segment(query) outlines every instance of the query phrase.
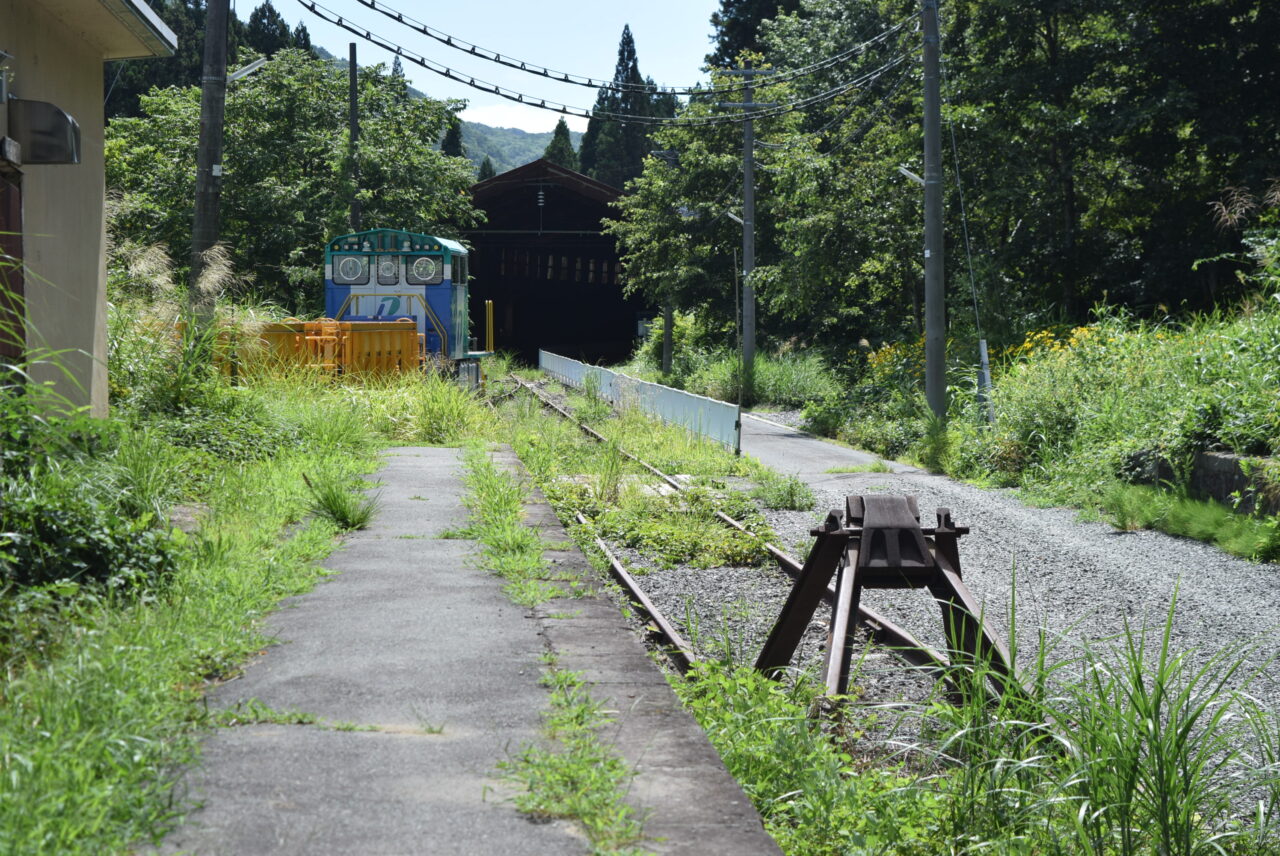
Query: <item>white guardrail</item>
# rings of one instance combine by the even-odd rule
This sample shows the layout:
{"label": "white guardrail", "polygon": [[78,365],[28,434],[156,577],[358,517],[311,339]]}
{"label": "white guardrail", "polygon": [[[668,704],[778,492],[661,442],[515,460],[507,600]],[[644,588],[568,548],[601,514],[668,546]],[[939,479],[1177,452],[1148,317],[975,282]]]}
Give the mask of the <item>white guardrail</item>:
{"label": "white guardrail", "polygon": [[668,423],[677,424],[720,443],[740,454],[741,423],[739,406],[654,383],[644,381],[604,368],[587,364],[539,349],[539,368],[564,384],[580,389],[584,388],[587,376],[595,376],[598,386],[598,394],[618,406],[636,406]]}

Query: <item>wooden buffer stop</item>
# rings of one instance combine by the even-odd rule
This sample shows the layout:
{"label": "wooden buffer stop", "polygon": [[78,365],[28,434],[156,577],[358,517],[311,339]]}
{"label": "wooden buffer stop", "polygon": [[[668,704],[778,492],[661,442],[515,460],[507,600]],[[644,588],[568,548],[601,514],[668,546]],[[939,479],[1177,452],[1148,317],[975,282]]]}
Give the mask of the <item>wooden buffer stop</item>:
{"label": "wooden buffer stop", "polygon": [[843,523],[837,510],[832,510],[823,525],[811,531],[815,540],[790,595],[755,664],[757,669],[771,675],[788,666],[806,629],[834,576],[835,582],[824,678],[829,695],[846,694],[855,644],[853,633],[863,589],[927,589],[940,607],[951,663],[983,664],[997,690],[1005,692],[1018,687],[1006,646],[984,626],[978,605],[961,578],[958,539],[970,529],[954,525],[949,509],[938,508],[936,526],[921,527],[916,497],[897,495],[847,496]]}

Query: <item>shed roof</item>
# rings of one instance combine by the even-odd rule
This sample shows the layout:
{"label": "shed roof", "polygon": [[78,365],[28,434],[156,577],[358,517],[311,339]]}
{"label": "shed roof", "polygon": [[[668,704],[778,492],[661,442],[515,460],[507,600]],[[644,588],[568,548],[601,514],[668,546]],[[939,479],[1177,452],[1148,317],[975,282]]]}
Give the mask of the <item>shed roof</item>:
{"label": "shed roof", "polygon": [[603,203],[611,203],[623,195],[622,191],[583,174],[559,165],[545,159],[539,159],[472,185],[473,198],[478,207],[483,207],[485,202],[514,188],[525,185],[551,182],[565,187],[593,200]]}

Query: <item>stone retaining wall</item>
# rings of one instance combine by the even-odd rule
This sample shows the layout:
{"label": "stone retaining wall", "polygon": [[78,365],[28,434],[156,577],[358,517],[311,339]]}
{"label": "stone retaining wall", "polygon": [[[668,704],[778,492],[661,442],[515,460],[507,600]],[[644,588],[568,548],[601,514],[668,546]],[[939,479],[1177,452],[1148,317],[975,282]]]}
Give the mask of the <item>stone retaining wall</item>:
{"label": "stone retaining wall", "polygon": [[[1241,512],[1250,513],[1259,507],[1264,514],[1280,514],[1280,459],[1242,456],[1224,452],[1197,452],[1193,465],[1188,486],[1192,495],[1238,508]],[[1130,482],[1143,484],[1156,484],[1175,481],[1175,472],[1170,462],[1153,451],[1143,451],[1130,456],[1125,474]],[[1241,499],[1237,506],[1236,497],[1237,493]]]}

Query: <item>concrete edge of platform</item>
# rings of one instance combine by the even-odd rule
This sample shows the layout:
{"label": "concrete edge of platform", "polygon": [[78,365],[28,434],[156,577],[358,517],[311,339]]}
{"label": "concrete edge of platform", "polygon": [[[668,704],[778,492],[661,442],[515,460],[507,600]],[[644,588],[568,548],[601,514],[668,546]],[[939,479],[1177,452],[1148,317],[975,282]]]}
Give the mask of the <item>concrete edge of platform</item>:
{"label": "concrete edge of platform", "polygon": [[[557,598],[531,610],[548,650],[556,655],[559,667],[582,674],[595,698],[610,711],[613,720],[600,734],[635,772],[627,800],[646,820],[645,829],[653,837],[642,845],[656,853],[712,856],[781,854],[781,850],[764,829],[762,819],[690,713],[681,704],[649,650],[606,593],[599,575],[570,536],[536,485],[525,505],[525,522],[539,530],[545,540],[557,545],[558,564],[580,570],[584,577],[579,596]],[[527,476],[517,456],[505,449],[490,454],[501,465]]]}

